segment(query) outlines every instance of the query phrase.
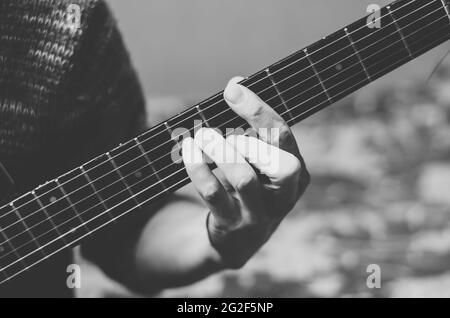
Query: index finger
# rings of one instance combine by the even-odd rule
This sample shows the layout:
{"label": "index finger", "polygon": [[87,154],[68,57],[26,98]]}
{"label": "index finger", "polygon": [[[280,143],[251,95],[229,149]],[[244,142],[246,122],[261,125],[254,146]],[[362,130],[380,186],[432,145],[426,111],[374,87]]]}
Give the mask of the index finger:
{"label": "index finger", "polygon": [[235,76],[228,84],[224,92],[224,99],[233,111],[248,122],[258,133],[260,138],[267,143],[289,152],[300,158],[300,155],[295,138],[292,133],[288,125],[282,117],[271,107],[258,96],[248,88],[238,83],[244,78]]}

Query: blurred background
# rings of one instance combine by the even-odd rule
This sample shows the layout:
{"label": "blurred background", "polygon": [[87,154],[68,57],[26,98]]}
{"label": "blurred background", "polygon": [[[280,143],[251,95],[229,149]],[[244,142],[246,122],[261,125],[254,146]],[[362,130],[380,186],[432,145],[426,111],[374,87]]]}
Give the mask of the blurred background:
{"label": "blurred background", "polygon": [[[160,297],[184,296],[193,297],[381,297],[450,296],[450,55],[430,78],[430,74],[450,47],[445,44],[367,87],[336,105],[313,116],[295,127],[294,131],[312,175],[312,183],[305,195],[266,246],[241,271],[220,273],[192,286],[161,292]],[[149,122],[154,124],[222,89],[233,75],[249,75],[365,15],[367,6],[375,1],[349,0],[254,0],[236,1],[214,0],[109,0],[119,24],[148,98]],[[79,258],[83,268],[81,297],[101,297],[130,296],[129,292],[108,279],[93,265]],[[368,264],[378,264],[381,268],[381,289],[369,289],[366,284]],[[380,7],[390,1],[378,1]]]}

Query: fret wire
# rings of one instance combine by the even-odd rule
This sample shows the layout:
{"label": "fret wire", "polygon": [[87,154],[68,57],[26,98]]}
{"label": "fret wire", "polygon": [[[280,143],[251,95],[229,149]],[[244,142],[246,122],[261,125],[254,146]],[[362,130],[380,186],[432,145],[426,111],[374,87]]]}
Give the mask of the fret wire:
{"label": "fret wire", "polygon": [[[60,248],[42,259],[34,263],[23,270],[9,277],[7,280],[11,279],[25,270],[31,267],[49,257],[62,250],[68,246]],[[171,188],[176,187],[181,184],[188,182],[189,178],[185,178],[176,184],[172,186],[171,187]],[[115,217],[115,219],[117,219],[130,212],[134,210],[137,207],[133,207],[133,208],[126,211],[120,215]],[[97,230],[116,220],[110,220],[98,227],[96,230]],[[86,236],[95,231],[95,230],[89,233],[87,233],[74,241],[77,242],[82,239]],[[151,198],[147,199],[143,204],[152,200],[156,197],[162,194],[161,191],[160,193]],[[445,37],[445,36],[434,42],[439,43],[440,43],[440,40]],[[425,47],[425,51],[428,51],[427,47]],[[431,46],[435,45],[435,43],[431,43],[433,44],[429,46]]]}
{"label": "fret wire", "polygon": [[445,0],[440,0],[443,6],[448,18],[449,18],[449,22],[450,20],[450,13],[448,7],[445,2]]}
{"label": "fret wire", "polygon": [[397,22],[397,21],[391,10],[391,6],[387,6],[387,11],[388,9],[389,14],[393,20],[395,26],[399,34],[406,49],[411,59],[414,59],[414,57],[410,49],[403,33]]}
{"label": "fret wire", "polygon": [[[78,219],[79,219],[82,225],[84,222],[79,212],[68,195],[65,190],[61,185],[59,181],[59,179],[55,179],[55,183],[56,183],[59,189],[69,204],[70,207],[73,211]],[[88,229],[85,225],[85,229],[88,231],[89,231],[89,227]]]}
{"label": "fret wire", "polygon": [[117,166],[116,162],[114,160],[111,156],[109,152],[107,152],[107,156],[111,162],[113,166],[115,171],[116,171],[118,176],[119,176],[119,180],[121,180],[124,184],[128,192],[131,196],[138,207],[141,207],[140,203],[137,200],[134,196],[134,194],[131,190],[130,187],[125,179]]}
{"label": "fret wire", "polygon": [[279,106],[278,104],[277,107]]}
{"label": "fret wire", "polygon": [[[205,101],[203,103],[216,97],[222,94],[222,92],[220,92],[215,95],[211,97]],[[399,10],[404,7],[408,6],[411,3],[408,3],[400,7],[393,11],[394,12]],[[154,130],[157,126],[154,126],[156,127],[150,129],[146,132],[141,135],[142,136],[143,136],[148,133],[149,133]],[[427,4],[420,8],[414,11],[414,12],[424,8],[425,7],[429,5],[430,4]],[[298,61],[295,61],[290,64],[284,67],[288,67],[292,64],[294,64]],[[378,18],[376,19],[378,20],[382,18],[382,17]],[[333,44],[331,43],[326,46],[326,47],[329,45]],[[355,30],[354,32],[358,31],[359,30]],[[283,70],[281,69],[276,72]],[[281,61],[279,63],[285,60],[285,59]],[[254,76],[259,73],[256,73]],[[211,107],[213,106],[215,105],[211,105]],[[131,140],[127,142],[127,143],[131,141]],[[411,14],[410,12],[408,15]],[[325,46],[324,48],[321,49],[325,49]],[[273,64],[275,65],[278,63]],[[95,160],[96,158],[92,159]],[[92,169],[95,168],[94,166]],[[255,84],[259,82],[254,83]],[[336,40],[337,41],[340,39]]]}
{"label": "fret wire", "polygon": [[315,75],[319,81],[321,86],[327,97],[327,98],[331,105],[332,103],[332,101],[327,89],[324,84],[316,68],[314,63],[309,55],[307,48],[306,49],[305,47],[304,52],[306,55],[306,57],[309,62],[311,66],[313,71],[314,71]]}
{"label": "fret wire", "polygon": [[[170,140],[176,144],[174,147],[176,146],[178,150],[182,150],[182,146],[178,139],[179,139],[180,136],[174,136],[173,130],[167,120],[165,123],[164,121],[164,125],[166,129],[169,134]],[[171,155],[170,151],[169,153],[159,157],[152,162],[156,162],[155,163],[159,161],[164,158],[172,156]],[[161,169],[157,166],[156,167],[158,169],[158,174],[170,167],[170,165],[171,164],[163,166],[165,167]],[[161,182],[166,179],[163,174]],[[170,142],[166,142],[165,145],[169,144],[170,146]],[[153,148],[150,152],[155,150]],[[164,161],[162,164],[164,165]]]}
{"label": "fret wire", "polygon": [[365,65],[354,43],[350,33],[348,32],[348,28],[344,28],[344,30],[348,38],[355,53],[370,83],[372,80],[370,74],[369,74]]}
{"label": "fret wire", "polygon": [[172,138],[170,139],[178,143],[178,141],[176,140],[174,140],[173,136],[173,132],[169,124],[168,125],[168,121],[167,121],[163,123],[165,124],[164,125],[169,134],[169,136]]}
{"label": "fret wire", "polygon": [[205,124],[208,128],[211,128],[211,126],[210,126],[208,121],[204,115],[202,110],[201,110],[199,105],[196,105],[195,107],[197,111],[197,112]]}
{"label": "fret wire", "polygon": [[161,181],[161,179],[152,162],[148,156],[147,153],[140,142],[139,142],[137,138],[134,138],[135,141],[138,146],[139,149],[142,153],[145,159],[149,165],[154,174],[163,188],[163,189],[167,189],[166,188],[165,184]]}
{"label": "fret wire", "polygon": [[110,212],[103,199],[100,195],[96,188],[91,179],[87,174],[83,166],[81,166],[79,167],[82,172],[82,174],[88,182],[89,186],[90,186],[94,193],[94,196],[96,196],[105,210],[106,211],[107,211],[109,216],[112,218],[113,216]]}
{"label": "fret wire", "polygon": [[270,81],[281,101],[288,114],[288,115],[291,119],[293,116],[290,111],[288,106],[284,98],[280,92],[276,82],[275,81],[272,76],[269,68],[268,68],[265,70]]}
{"label": "fret wire", "polygon": [[[29,229],[24,220],[17,209],[12,202],[11,204],[10,202],[10,206],[13,210],[16,215],[19,219],[20,223],[24,226],[25,230],[26,233],[32,238],[32,242],[34,242],[38,249],[44,256],[46,255],[41,246],[36,239]],[[30,243],[29,241],[28,243]]]}
{"label": "fret wire", "polygon": [[[51,224],[57,233],[59,237],[63,240],[64,244],[68,245],[68,243],[65,239],[60,232],[58,228],[47,211],[44,207],[41,201],[36,195],[35,191],[32,191],[31,193],[34,197],[40,208],[44,213]],[[37,225],[36,224],[33,227],[32,225],[30,229]],[[41,221],[39,224],[42,223]],[[44,235],[46,234],[45,232]]]}
{"label": "fret wire", "polygon": [[[4,243],[6,242],[10,248],[11,250],[15,255],[20,263],[26,268],[27,266],[27,264],[26,264],[18,253],[17,249],[15,248],[10,240],[4,232],[2,228],[0,226],[0,232],[4,238],[5,239]],[[9,253],[5,254],[2,258],[8,255],[10,255],[10,251]],[[7,269],[6,268],[2,268],[2,270],[3,272],[3,269]]]}
{"label": "fret wire", "polygon": [[[281,105],[277,105],[276,107],[277,107]],[[163,157],[164,157],[164,156],[163,155]],[[161,156],[161,158],[162,158],[162,157]],[[153,170],[154,170],[154,169],[153,168]]]}
{"label": "fret wire", "polygon": [[[173,131],[168,122],[167,120],[165,123],[164,121],[164,125],[168,133],[171,140],[176,143],[176,147],[177,146],[179,150],[180,148],[181,150],[182,146],[178,139],[181,135],[174,136],[174,135]],[[155,163],[159,161],[159,160],[171,155],[170,153],[162,156],[161,156],[155,160],[154,161]],[[169,167],[170,167],[170,165],[166,165],[166,166],[158,171],[159,174],[164,170]],[[163,175],[163,179],[161,182],[165,179]],[[190,128],[189,131],[190,133]]]}

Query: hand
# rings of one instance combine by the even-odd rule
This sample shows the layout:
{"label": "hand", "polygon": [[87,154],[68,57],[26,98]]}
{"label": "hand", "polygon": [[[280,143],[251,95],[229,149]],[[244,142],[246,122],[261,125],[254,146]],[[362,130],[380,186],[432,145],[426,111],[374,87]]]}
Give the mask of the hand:
{"label": "hand", "polygon": [[[237,135],[226,139],[213,130],[203,129],[193,138],[183,140],[183,161],[193,182],[175,193],[170,199],[158,206],[150,207],[148,212],[139,214],[135,220],[117,230],[117,234],[105,235],[99,243],[100,248],[92,248],[91,257],[111,276],[133,289],[144,293],[148,293],[193,283],[225,268],[240,268],[266,242],[282,220],[293,207],[304,191],[309,181],[309,176],[293,135],[284,120],[258,97],[249,90],[237,84],[243,78],[235,78],[228,84],[224,95],[230,107],[259,132],[258,138]],[[204,205],[196,194],[196,189],[209,209],[209,216],[205,222]],[[213,171],[208,167],[206,159],[212,159],[219,168]],[[104,256],[99,250],[105,250],[103,246],[112,246]]]}
{"label": "hand", "polygon": [[[294,206],[307,187],[310,178],[293,135],[285,121],[274,110],[251,91],[238,83],[243,78],[234,78],[229,83],[224,93],[225,100],[235,113],[245,119],[258,133],[259,138],[244,136],[230,136],[225,139],[213,129],[204,128],[197,132],[194,138],[186,138],[183,142],[183,161],[194,186],[210,210],[206,226],[211,244],[217,252],[218,261],[226,268],[240,268],[267,241],[282,220]],[[218,168],[216,174],[207,166],[207,158],[215,162]]]}

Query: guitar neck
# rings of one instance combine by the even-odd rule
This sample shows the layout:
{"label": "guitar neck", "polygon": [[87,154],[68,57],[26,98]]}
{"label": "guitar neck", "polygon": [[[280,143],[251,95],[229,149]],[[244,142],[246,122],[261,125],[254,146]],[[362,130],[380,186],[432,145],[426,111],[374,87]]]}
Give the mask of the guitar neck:
{"label": "guitar neck", "polygon": [[[90,234],[131,212],[162,199],[190,182],[182,163],[180,155],[179,141],[202,126],[217,127],[226,135],[229,128],[249,128],[246,122],[231,111],[220,93],[154,127],[133,139],[20,197],[0,208],[0,282],[5,282],[23,271],[62,250],[77,243]],[[304,49],[299,51],[240,82],[256,93],[285,119],[288,124],[293,125],[448,40],[450,36],[450,19],[447,0],[399,0],[382,9],[375,23],[369,25],[367,16]]]}

